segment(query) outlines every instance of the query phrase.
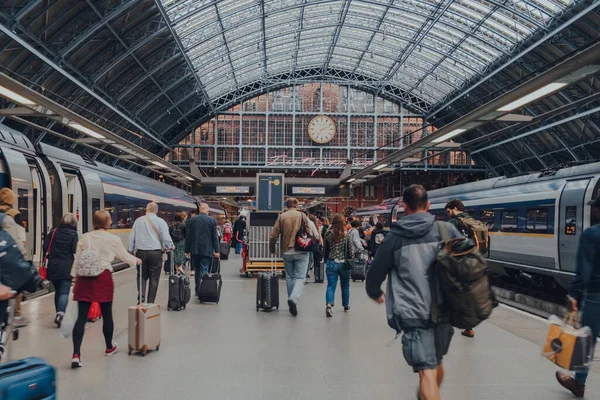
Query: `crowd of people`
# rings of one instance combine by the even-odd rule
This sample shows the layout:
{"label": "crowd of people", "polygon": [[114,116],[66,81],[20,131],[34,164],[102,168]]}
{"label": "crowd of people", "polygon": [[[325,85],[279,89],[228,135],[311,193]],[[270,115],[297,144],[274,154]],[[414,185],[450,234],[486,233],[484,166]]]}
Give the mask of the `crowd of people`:
{"label": "crowd of people", "polygon": [[[417,398],[425,400],[440,399],[440,387],[444,378],[443,358],[449,350],[454,330],[440,304],[434,304],[429,269],[438,255],[441,241],[454,238],[477,239],[469,224],[474,223],[459,198],[445,204],[449,221],[438,223],[428,211],[430,205],[426,190],[420,185],[412,185],[404,190],[402,199],[404,215],[387,230],[382,222],[349,220],[338,214],[329,219],[316,217],[298,210],[298,201],[294,198],[287,199],[287,211],[279,215],[273,227],[269,241],[269,251],[275,255],[278,240],[285,270],[289,313],[296,318],[305,283],[312,264],[317,268],[324,259],[327,286],[325,292],[325,316],[332,318],[338,281],[340,283],[343,312],[350,312],[350,271],[348,261],[368,254],[371,261],[366,278],[366,294],[378,304],[385,304],[388,325],[402,335],[403,354],[407,362],[419,376]],[[77,318],[72,329],[73,355],[71,364],[74,369],[82,366],[81,348],[89,309],[94,302],[99,302],[102,314],[106,356],[117,353],[117,344],[113,342],[114,323],[112,305],[114,296],[113,261],[118,259],[137,269],[138,303],[153,303],[156,299],[161,271],[169,251],[177,268],[182,268],[189,260],[195,273],[197,289],[202,275],[209,272],[214,260],[219,258],[221,241],[236,246],[236,253],[244,240],[246,221],[242,216],[233,224],[226,219],[221,225],[210,215],[208,204],[201,204],[198,215],[188,218],[184,212],[175,214],[175,220],[169,224],[157,215],[158,205],[152,201],[147,206],[145,215],[134,221],[126,248],[119,237],[109,232],[112,222],[110,212],[97,210],[92,217],[93,230],[78,237],[76,216],[66,212],[57,228],[51,230],[45,239],[43,249],[47,259],[47,277],[54,286],[55,324],[60,327],[66,312],[71,284],[74,279],[73,299],[77,304]],[[577,254],[577,268],[566,305],[571,312],[582,311],[582,324],[591,328],[593,338],[600,334],[600,223],[583,232]],[[27,255],[23,227],[19,213],[13,207],[14,195],[10,189],[0,189],[0,212],[3,216],[2,229],[11,235],[23,256]],[[582,370],[573,376],[560,372],[556,374],[557,381],[577,397],[583,397],[588,374]],[[315,244],[309,251],[299,251],[295,245],[300,231],[308,232]],[[0,284],[0,301],[6,302],[13,292],[10,287]],[[589,203],[600,219],[600,197]],[[473,327],[462,330],[463,336],[474,337]],[[387,284],[385,291],[381,287],[385,280]]]}

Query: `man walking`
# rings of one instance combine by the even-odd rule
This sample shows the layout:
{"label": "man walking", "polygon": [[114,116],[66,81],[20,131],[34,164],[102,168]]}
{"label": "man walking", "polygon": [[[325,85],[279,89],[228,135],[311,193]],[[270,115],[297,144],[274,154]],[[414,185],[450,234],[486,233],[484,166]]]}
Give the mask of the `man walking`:
{"label": "man walking", "polygon": [[198,291],[202,275],[208,273],[213,259],[220,257],[220,247],[217,232],[217,224],[215,218],[209,216],[209,205],[203,202],[200,207],[200,214],[190,219],[186,224],[185,253],[189,258],[191,254],[191,264],[195,271],[195,276],[196,294]]}
{"label": "man walking", "polygon": [[[402,198],[405,216],[393,225],[390,232],[383,241],[367,274],[366,285],[367,294],[378,303],[386,303],[388,325],[398,332],[404,331],[402,339],[403,353],[407,362],[419,376],[420,385],[417,397],[423,400],[440,400],[439,388],[445,375],[441,360],[447,352],[454,332],[452,326],[446,322],[446,318],[436,318],[432,316],[431,292],[429,279],[430,269],[437,257],[441,235],[434,216],[427,211],[430,205],[425,188],[420,185],[412,185],[404,190]],[[459,232],[449,223],[448,230],[451,237],[460,237]],[[381,285],[387,276],[387,297],[381,289]]]}
{"label": "man walking", "polygon": [[[591,328],[591,338],[597,338],[600,334],[600,250],[600,222],[583,232],[579,243],[576,261],[576,274],[572,282],[568,297],[567,306],[570,312],[582,311],[581,322],[581,326],[587,326]],[[556,372],[556,378],[561,385],[570,391],[577,397],[584,397],[585,388],[588,372],[576,372],[573,376],[560,372]],[[592,212],[595,220],[600,221],[600,196],[587,204],[592,205]]]}
{"label": "man walking", "polygon": [[[129,251],[141,260],[142,264],[137,266],[138,301],[143,302],[154,303],[156,297],[163,261],[163,251],[174,249],[174,245],[169,234],[169,229],[167,223],[161,218],[156,215],[158,211],[158,205],[154,202],[150,202],[146,208],[146,215],[137,219],[134,223],[129,238]],[[142,277],[142,287],[140,293],[140,272]],[[146,288],[149,279],[149,287],[146,298]]]}
{"label": "man walking", "polygon": [[289,311],[293,316],[297,316],[297,305],[302,294],[309,260],[309,252],[297,252],[295,249],[295,243],[296,233],[304,223],[306,231],[312,233],[307,217],[302,213],[296,209],[298,202],[295,198],[288,198],[287,203],[288,211],[280,214],[274,225],[270,236],[269,245],[270,252],[274,255],[276,251],[275,246],[278,239],[280,240],[280,252],[282,256],[285,268]]}

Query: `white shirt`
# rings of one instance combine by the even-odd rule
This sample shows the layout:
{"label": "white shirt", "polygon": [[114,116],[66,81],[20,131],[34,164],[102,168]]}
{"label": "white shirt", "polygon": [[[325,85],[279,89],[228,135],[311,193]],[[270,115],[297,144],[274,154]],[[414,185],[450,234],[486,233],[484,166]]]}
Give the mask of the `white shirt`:
{"label": "white shirt", "polygon": [[[128,253],[121,240],[119,237],[104,230],[95,230],[82,235],[78,242],[74,265],[77,265],[79,255],[90,246],[92,246],[99,250],[100,262],[100,266],[103,267],[111,272],[113,272],[112,263],[115,259],[119,259],[134,268],[137,262],[136,257]],[[72,276],[76,276],[75,271],[74,270]]]}

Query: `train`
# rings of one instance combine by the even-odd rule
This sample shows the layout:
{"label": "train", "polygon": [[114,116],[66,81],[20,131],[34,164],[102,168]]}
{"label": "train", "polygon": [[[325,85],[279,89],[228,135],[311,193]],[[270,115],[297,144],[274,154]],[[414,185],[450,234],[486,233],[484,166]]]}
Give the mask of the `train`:
{"label": "train", "polygon": [[[487,255],[490,271],[495,275],[507,277],[520,283],[531,282],[549,289],[568,289],[576,268],[576,253],[580,236],[585,229],[600,222],[596,220],[588,202],[600,196],[600,162],[566,168],[556,169],[514,177],[500,177],[429,191],[430,211],[438,220],[446,220],[445,203],[458,197],[465,205],[466,212],[488,225],[490,240],[490,249]],[[387,199],[380,205],[357,209],[353,215],[358,218],[370,219],[374,222],[381,222],[388,228],[404,214],[401,198]]]}
{"label": "train", "polygon": [[[95,211],[104,209],[111,213],[112,223],[110,231],[120,237],[126,246],[133,221],[144,214],[147,203],[153,201],[159,204],[158,215],[168,222],[172,221],[176,211],[198,212],[200,200],[180,189],[127,170],[106,165],[44,143],[35,145],[21,132],[0,124],[0,187],[10,187],[15,193],[16,202],[13,206],[21,212],[26,233],[26,241],[29,258],[37,265],[42,261],[43,240],[51,229],[58,226],[63,214],[71,211],[77,218],[79,235],[92,229],[92,217]],[[217,218],[226,218],[226,210],[217,205],[209,203],[209,213]]]}

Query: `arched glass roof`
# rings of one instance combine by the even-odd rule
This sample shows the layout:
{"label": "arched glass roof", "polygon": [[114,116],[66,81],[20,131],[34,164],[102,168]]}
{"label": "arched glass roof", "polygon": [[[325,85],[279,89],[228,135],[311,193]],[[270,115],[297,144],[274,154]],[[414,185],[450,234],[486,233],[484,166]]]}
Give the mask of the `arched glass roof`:
{"label": "arched glass roof", "polygon": [[333,1],[313,0],[161,0],[164,10],[209,98],[216,99],[254,82],[304,69],[335,70],[348,71],[398,88],[433,105],[438,103],[472,77],[482,73],[501,56],[510,55],[518,44],[535,33],[546,29],[551,22],[570,6],[573,0],[340,0]]}

